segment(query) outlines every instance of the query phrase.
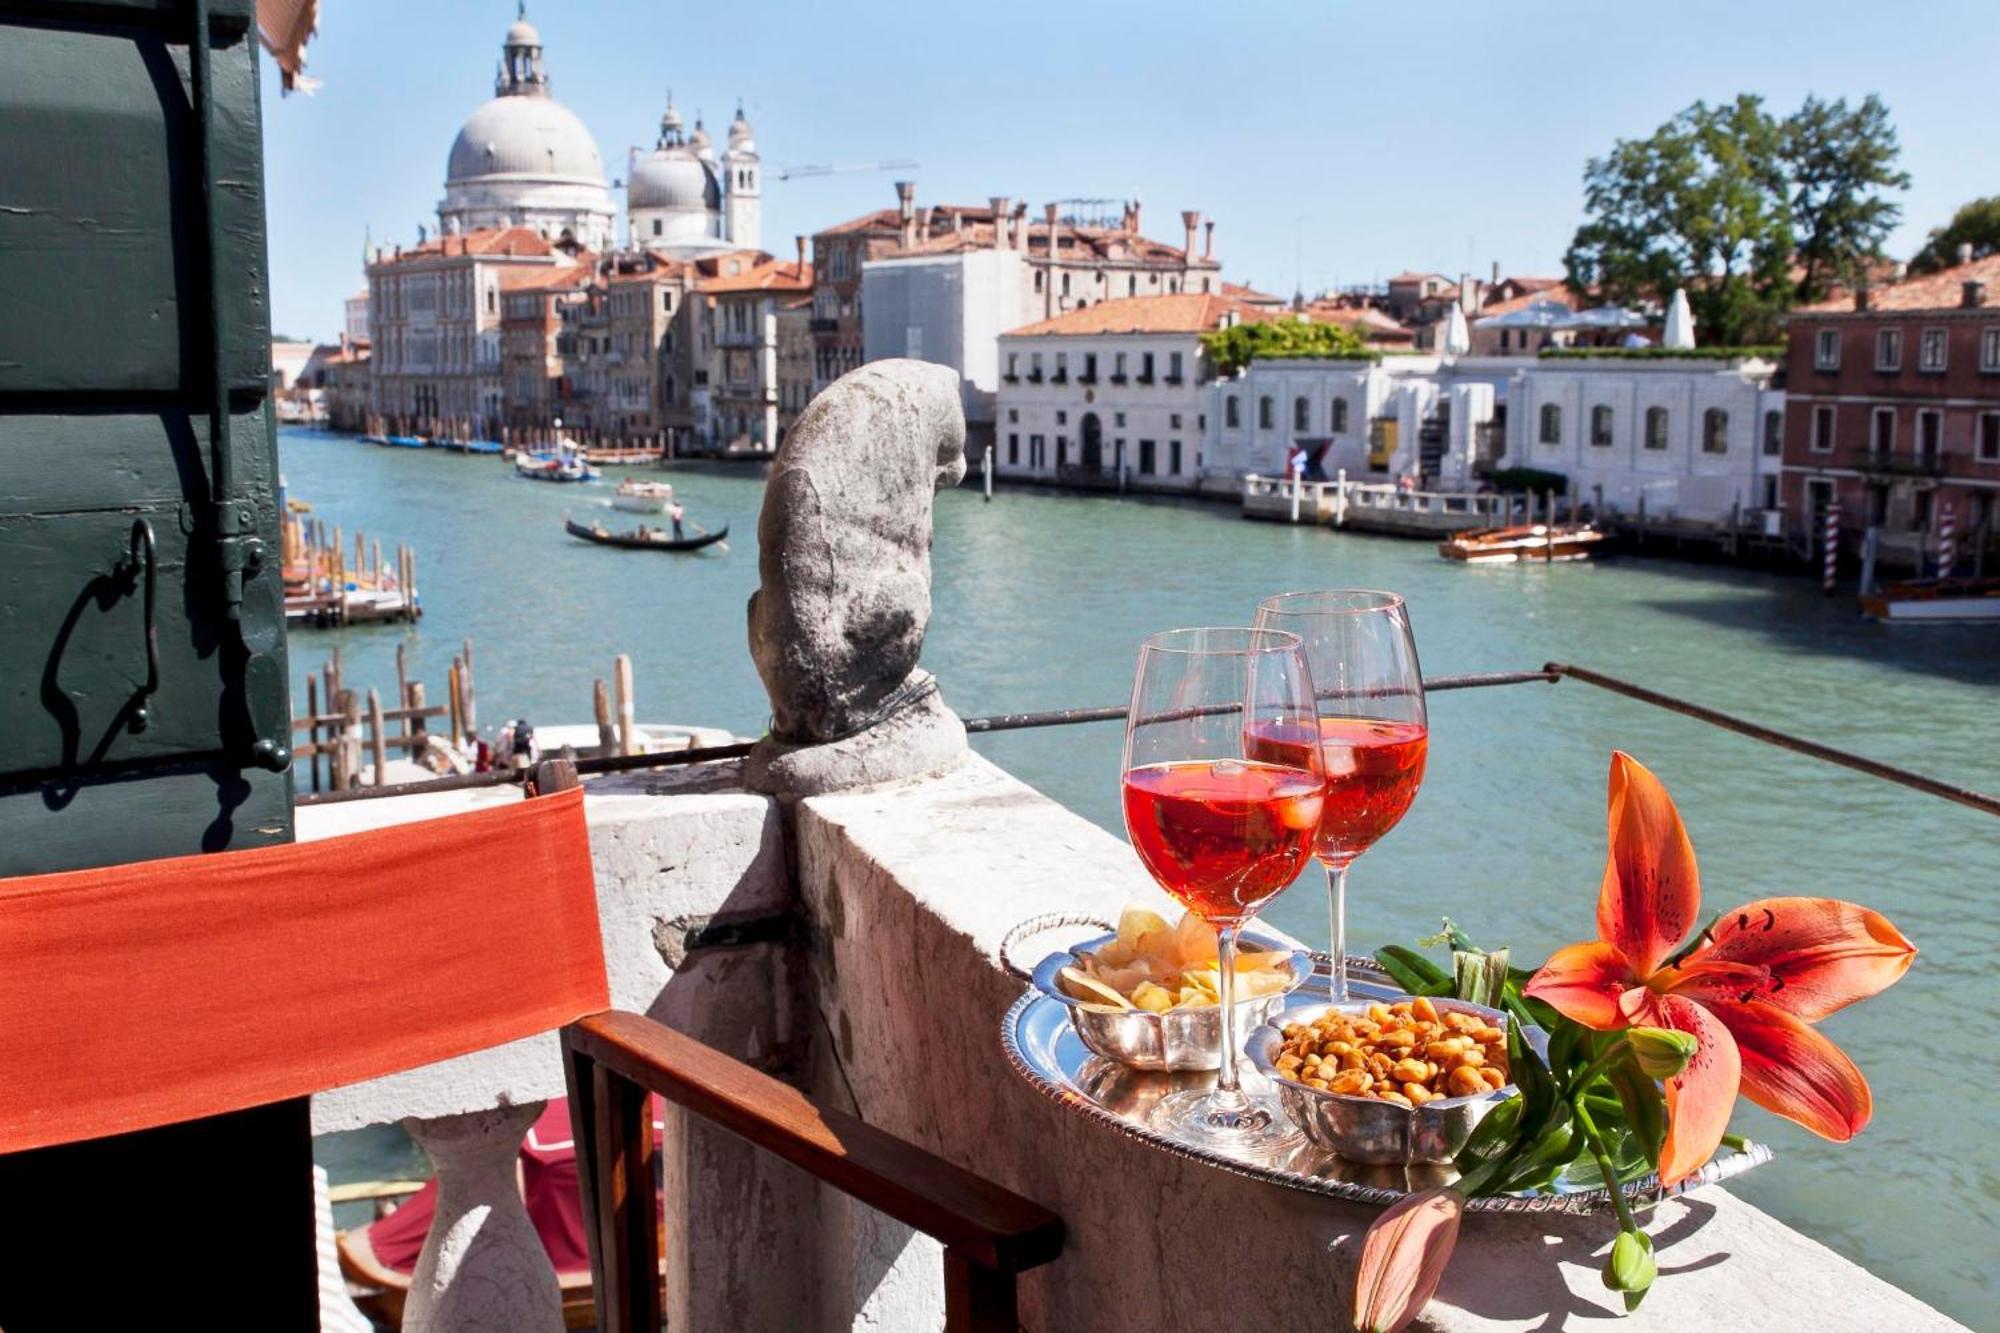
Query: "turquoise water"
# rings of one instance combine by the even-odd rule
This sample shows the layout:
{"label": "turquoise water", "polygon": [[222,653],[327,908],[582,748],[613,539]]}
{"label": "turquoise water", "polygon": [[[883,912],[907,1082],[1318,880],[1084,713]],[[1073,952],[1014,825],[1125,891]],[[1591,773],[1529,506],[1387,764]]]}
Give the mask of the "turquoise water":
{"label": "turquoise water", "polygon": [[[1737,1127],[1776,1146],[1780,1159],[1736,1184],[1738,1193],[1972,1325],[2000,1327],[2000,1282],[1989,1269],[2000,1218],[2000,1062],[1981,1054],[2000,1018],[1989,961],[2000,941],[1991,901],[2000,879],[2000,820],[1568,682],[1441,694],[1431,700],[1432,750],[1425,786],[1408,818],[1352,871],[1350,932],[1359,951],[1429,932],[1447,910],[1478,938],[1529,960],[1591,932],[1603,841],[1607,754],[1622,747],[1652,767],[1673,790],[1700,857],[1709,910],[1780,892],[1850,897],[1886,912],[1924,951],[1902,984],[1822,1025],[1871,1077],[1876,1119],[1852,1145],[1829,1145],[1744,1103]],[[1889,629],[1860,621],[1849,598],[1822,599],[1810,581],[1659,561],[1475,570],[1439,561],[1427,544],[1241,522],[1231,507],[1003,491],[988,505],[970,487],[938,499],[933,625],[924,657],[961,715],[1125,702],[1140,638],[1170,625],[1247,622],[1260,596],[1296,587],[1368,585],[1406,595],[1427,674],[1520,669],[1566,659],[1985,791],[2000,788],[2000,627]],[[640,718],[761,731],[767,707],[745,647],[744,604],[756,583],[755,524],[762,484],[753,471],[680,469],[672,478],[692,519],[733,530],[727,555],[625,554],[567,538],[561,516],[607,501],[610,488],[521,483],[498,460],[369,447],[336,436],[285,431],[280,454],[290,488],[330,521],[419,551],[422,624],[294,633],[295,689],[339,642],[349,684],[393,684],[397,642],[436,700],[461,639],[475,639],[480,721],[587,722],[592,680],[632,654]],[[1120,728],[1104,723],[977,738],[979,751],[1121,837],[1116,797]],[[337,1175],[408,1168],[407,1149],[390,1132],[328,1146]],[[1267,913],[1308,940],[1323,937],[1323,893],[1306,880]]]}

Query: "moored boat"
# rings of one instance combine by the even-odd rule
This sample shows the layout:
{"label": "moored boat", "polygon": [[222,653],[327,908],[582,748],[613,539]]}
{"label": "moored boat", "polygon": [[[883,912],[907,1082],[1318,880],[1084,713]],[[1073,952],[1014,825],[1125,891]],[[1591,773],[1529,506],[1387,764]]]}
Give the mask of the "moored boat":
{"label": "moored boat", "polygon": [[668,512],[674,502],[674,487],[669,483],[636,480],[628,477],[618,484],[612,503],[614,508],[628,512],[662,514]]}
{"label": "moored boat", "polygon": [[1911,580],[1887,584],[1876,592],[1864,594],[1859,600],[1864,614],[1884,623],[1946,623],[1984,621],[2000,622],[2000,578],[1952,578]]}
{"label": "moored boat", "polygon": [[623,548],[674,551],[692,551],[723,542],[728,534],[728,525],[713,533],[698,531],[695,536],[675,538],[668,529],[643,526],[631,532],[613,532],[600,525],[585,525],[566,517],[564,526],[570,535],[598,544]]}
{"label": "moored boat", "polygon": [[1589,524],[1571,525],[1530,524],[1504,528],[1467,531],[1456,534],[1439,544],[1439,554],[1445,558],[1468,563],[1506,563],[1524,561],[1565,562],[1589,559],[1597,545],[1605,540],[1605,534]]}
{"label": "moored boat", "polygon": [[517,454],[514,463],[516,474],[533,480],[564,483],[578,483],[598,480],[600,472],[587,463],[579,453],[568,450],[551,453],[535,453]]}

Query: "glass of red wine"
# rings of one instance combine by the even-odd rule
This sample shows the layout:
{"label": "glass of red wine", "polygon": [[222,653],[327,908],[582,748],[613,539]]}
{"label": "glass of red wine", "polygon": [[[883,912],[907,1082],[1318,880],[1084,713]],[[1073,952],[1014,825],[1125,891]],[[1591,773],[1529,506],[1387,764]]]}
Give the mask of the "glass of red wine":
{"label": "glass of red wine", "polygon": [[1427,716],[1419,663],[1403,599],[1395,594],[1364,590],[1329,590],[1291,593],[1269,598],[1258,605],[1257,627],[1294,633],[1301,638],[1315,685],[1317,719],[1304,726],[1247,720],[1246,753],[1278,763],[1297,764],[1299,751],[1318,748],[1327,787],[1314,851],[1327,874],[1332,928],[1331,994],[1335,1003],[1347,1000],[1345,902],[1348,865],[1403,819],[1424,777],[1428,742]]}
{"label": "glass of red wine", "polygon": [[1318,748],[1301,746],[1274,759],[1246,754],[1245,738],[1269,730],[1308,730],[1315,718],[1312,681],[1298,635],[1250,628],[1194,628],[1155,634],[1142,645],[1128,719],[1123,765],[1123,811],[1133,847],[1156,882],[1217,931],[1222,1064],[1213,1090],[1186,1090],[1165,1096],[1151,1113],[1154,1125],[1185,1142],[1246,1152],[1280,1152],[1295,1145],[1298,1137],[1269,1091],[1252,1095],[1240,1087],[1234,997],[1238,935],[1243,926],[1310,861],[1324,794]]}

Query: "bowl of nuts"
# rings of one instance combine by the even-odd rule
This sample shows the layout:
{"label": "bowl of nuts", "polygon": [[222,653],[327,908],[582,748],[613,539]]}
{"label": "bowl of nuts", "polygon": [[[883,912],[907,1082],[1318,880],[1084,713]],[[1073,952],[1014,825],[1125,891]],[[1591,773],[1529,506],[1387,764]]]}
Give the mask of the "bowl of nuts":
{"label": "bowl of nuts", "polygon": [[1509,1079],[1506,1013],[1448,998],[1415,997],[1401,1000],[1359,1000],[1342,1005],[1320,1004],[1288,1008],[1252,1032],[1245,1049],[1250,1061],[1278,1088],[1286,1114],[1316,1146],[1358,1163],[1401,1165],[1451,1162],[1481,1119],[1513,1091]]}

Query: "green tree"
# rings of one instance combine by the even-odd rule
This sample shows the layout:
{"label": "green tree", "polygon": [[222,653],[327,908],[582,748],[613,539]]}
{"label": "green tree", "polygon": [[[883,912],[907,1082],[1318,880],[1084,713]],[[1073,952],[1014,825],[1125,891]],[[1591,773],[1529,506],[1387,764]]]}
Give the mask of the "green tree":
{"label": "green tree", "polygon": [[1900,149],[1885,106],[1872,94],[1858,106],[1809,97],[1796,113],[1779,121],[1754,94],[1716,105],[1696,101],[1646,138],[1617,141],[1607,156],[1589,160],[1584,173],[1586,221],[1580,226],[1564,259],[1571,290],[1616,302],[1665,301],[1676,286],[1686,289],[1705,342],[1743,343],[1777,337],[1780,318],[1795,302],[1824,295],[1829,282],[1852,275],[1875,256],[1901,212],[1882,192],[1907,187],[1908,177],[1895,166]]}
{"label": "green tree", "polygon": [[1782,282],[1793,242],[1782,153],[1784,130],[1753,94],[1716,106],[1697,101],[1644,139],[1618,141],[1607,156],[1589,161],[1585,173],[1586,220],[1564,258],[1570,287],[1619,304],[1665,299],[1677,286],[1686,288],[1699,325],[1710,340],[1738,341],[1760,331],[1771,315],[1772,293]]}
{"label": "green tree", "polygon": [[1909,262],[1912,273],[1934,272],[1956,265],[1961,244],[1970,244],[1972,258],[1980,259],[2000,251],[2000,195],[1973,199],[1959,208],[1947,225],[1931,229],[1925,244]]}
{"label": "green tree", "polygon": [[1895,166],[1900,146],[1887,107],[1872,93],[1851,110],[1844,98],[1830,103],[1811,95],[1782,128],[1782,157],[1790,179],[1792,228],[1798,246],[1793,260],[1797,275],[1795,297],[1800,303],[1823,299],[1832,280],[1855,281],[1867,260],[1881,258],[1881,244],[1901,218],[1901,207],[1882,196],[1883,189],[1907,189],[1911,178]]}
{"label": "green tree", "polygon": [[1257,322],[1246,322],[1203,334],[1201,340],[1218,374],[1229,375],[1256,359],[1282,359],[1303,358],[1349,360],[1379,360],[1380,353],[1368,347],[1360,334],[1344,326],[1287,318]]}

